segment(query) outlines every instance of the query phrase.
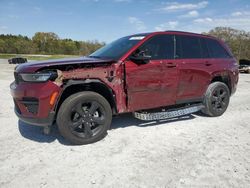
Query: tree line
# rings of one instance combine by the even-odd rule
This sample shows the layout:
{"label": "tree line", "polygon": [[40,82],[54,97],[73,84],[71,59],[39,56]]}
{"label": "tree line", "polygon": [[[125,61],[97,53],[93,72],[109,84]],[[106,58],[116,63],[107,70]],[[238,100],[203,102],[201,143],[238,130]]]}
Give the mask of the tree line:
{"label": "tree line", "polygon": [[[69,39],[60,39],[56,33],[50,32],[37,32],[31,39],[26,36],[18,35],[0,35],[0,53],[28,54],[54,54],[77,55],[87,55],[93,52],[105,44],[97,41],[77,41]],[[217,27],[204,34],[211,35],[221,39],[226,42],[231,49],[234,56],[238,59],[250,59],[250,33],[243,30],[239,30],[228,27]]]}
{"label": "tree line", "polygon": [[226,43],[229,47],[234,55],[238,60],[243,59],[250,59],[250,32],[247,32],[243,30],[239,30],[228,27],[217,27],[207,32],[209,33],[203,33],[209,35],[214,36],[226,42]]}
{"label": "tree line", "polygon": [[56,33],[50,32],[38,32],[31,38],[26,37],[28,36],[6,34],[8,35],[0,34],[0,53],[4,53],[25,54],[55,54],[76,55],[87,55],[93,52],[105,44],[97,41],[77,41],[70,39],[60,39]]}

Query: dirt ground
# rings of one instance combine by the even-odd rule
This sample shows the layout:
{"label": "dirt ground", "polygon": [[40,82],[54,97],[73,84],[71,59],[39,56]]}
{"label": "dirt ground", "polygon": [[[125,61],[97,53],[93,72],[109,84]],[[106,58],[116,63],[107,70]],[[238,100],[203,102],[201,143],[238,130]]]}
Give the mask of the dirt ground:
{"label": "dirt ground", "polygon": [[196,114],[184,118],[158,122],[152,122],[146,123],[135,119],[129,114],[122,115],[114,118],[111,129],[105,139],[91,145],[79,146],[71,146],[60,136],[56,127],[54,127],[50,136],[43,135],[41,128],[32,126],[19,122],[13,111],[13,102],[9,90],[9,85],[13,79],[13,71],[14,65],[8,65],[5,60],[0,60],[0,178],[0,187],[102,187],[178,187],[225,187],[246,188],[250,187],[250,74],[241,74],[237,92],[231,99],[229,108],[223,116],[216,118],[211,118]]}

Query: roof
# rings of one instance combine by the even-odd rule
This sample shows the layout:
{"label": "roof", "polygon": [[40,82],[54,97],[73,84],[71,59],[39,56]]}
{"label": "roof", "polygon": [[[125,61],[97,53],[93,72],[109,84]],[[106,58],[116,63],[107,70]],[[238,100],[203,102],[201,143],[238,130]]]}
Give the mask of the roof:
{"label": "roof", "polygon": [[156,33],[169,33],[167,32],[174,33],[184,34],[191,35],[202,36],[204,37],[215,38],[215,37],[208,35],[196,33],[183,31],[171,30],[168,30],[164,31],[159,31],[153,32],[141,33],[130,35],[128,36],[143,36],[141,35],[146,36]]}

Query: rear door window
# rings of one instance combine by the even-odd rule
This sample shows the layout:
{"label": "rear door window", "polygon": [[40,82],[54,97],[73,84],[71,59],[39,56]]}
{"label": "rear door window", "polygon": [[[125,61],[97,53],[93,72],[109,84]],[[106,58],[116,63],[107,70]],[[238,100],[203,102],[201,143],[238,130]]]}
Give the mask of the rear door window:
{"label": "rear door window", "polygon": [[202,58],[202,51],[199,37],[190,36],[180,35],[176,35],[176,59],[187,59],[198,58]]}
{"label": "rear door window", "polygon": [[209,54],[208,49],[206,42],[204,38],[200,38],[201,48],[202,57],[205,58],[209,58]]}

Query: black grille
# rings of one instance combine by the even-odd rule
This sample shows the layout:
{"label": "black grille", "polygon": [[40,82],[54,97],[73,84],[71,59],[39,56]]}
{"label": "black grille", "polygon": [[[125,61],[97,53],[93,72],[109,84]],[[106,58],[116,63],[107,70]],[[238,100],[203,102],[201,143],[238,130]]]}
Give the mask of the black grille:
{"label": "black grille", "polygon": [[28,112],[32,113],[33,114],[37,114],[38,110],[38,106],[39,104],[38,99],[34,98],[24,97],[26,98],[22,98],[24,99],[20,101],[26,108]]}

